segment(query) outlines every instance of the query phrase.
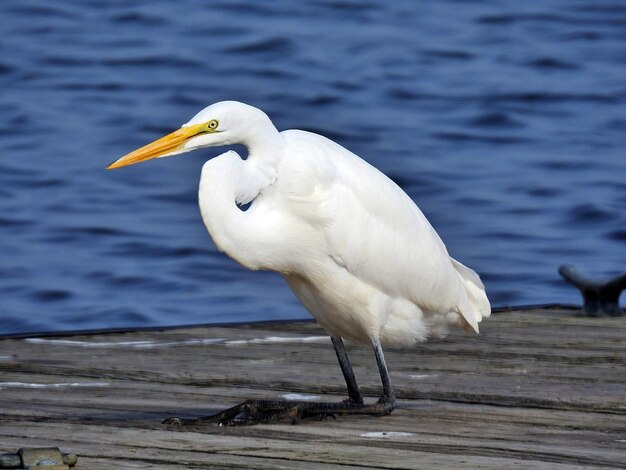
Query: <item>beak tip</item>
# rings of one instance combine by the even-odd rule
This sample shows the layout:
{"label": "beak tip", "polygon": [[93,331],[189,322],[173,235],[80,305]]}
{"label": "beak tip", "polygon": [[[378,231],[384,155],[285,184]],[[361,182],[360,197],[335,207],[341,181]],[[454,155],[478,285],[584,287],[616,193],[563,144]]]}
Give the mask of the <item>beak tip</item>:
{"label": "beak tip", "polygon": [[185,142],[198,133],[203,125],[199,125],[191,128],[183,128],[169,134],[122,157],[105,167],[106,170],[111,170],[145,161],[151,159],[176,154],[184,146]]}

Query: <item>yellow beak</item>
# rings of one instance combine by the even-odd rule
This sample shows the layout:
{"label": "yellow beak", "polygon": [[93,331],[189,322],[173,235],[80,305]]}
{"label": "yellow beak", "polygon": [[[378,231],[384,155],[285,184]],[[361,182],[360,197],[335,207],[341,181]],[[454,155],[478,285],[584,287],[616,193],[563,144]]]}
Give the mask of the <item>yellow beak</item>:
{"label": "yellow beak", "polygon": [[198,124],[190,126],[183,127],[163,137],[124,156],[107,166],[106,169],[113,169],[134,164],[169,154],[183,148],[184,144],[193,137],[203,131],[207,131],[206,124]]}

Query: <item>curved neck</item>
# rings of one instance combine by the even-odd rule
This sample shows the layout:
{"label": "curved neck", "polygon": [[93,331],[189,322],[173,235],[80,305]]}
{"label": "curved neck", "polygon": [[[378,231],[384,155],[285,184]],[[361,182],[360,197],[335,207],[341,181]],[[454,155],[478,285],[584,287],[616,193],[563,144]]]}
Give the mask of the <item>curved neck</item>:
{"label": "curved neck", "polygon": [[256,217],[254,204],[246,213],[240,210],[236,204],[251,202],[268,184],[268,176],[258,170],[258,164],[254,161],[242,160],[237,153],[230,151],[209,161],[204,165],[199,190],[199,203],[202,217],[206,227],[217,247],[239,263],[251,269],[259,269],[268,268],[272,258],[267,256],[266,250],[271,233],[266,232],[272,228],[262,216]]}
{"label": "curved neck", "polygon": [[260,200],[254,203],[247,212],[242,212],[236,205],[250,203],[275,182],[279,166],[284,154],[284,139],[265,114],[254,120],[238,133],[237,141],[226,142],[244,144],[248,150],[248,158],[243,161],[236,152],[230,151],[207,162],[203,168],[199,191],[199,202],[203,220],[217,247],[239,263],[251,269],[271,268],[273,258],[267,254],[275,244],[271,243],[273,227],[266,217],[256,214]]}
{"label": "curved neck", "polygon": [[255,164],[262,172],[270,172],[275,171],[283,156],[284,139],[280,132],[276,129],[270,120],[262,126],[250,128],[241,142],[248,149],[248,158],[246,161]]}
{"label": "curved neck", "polygon": [[252,129],[241,139],[241,143],[247,147],[249,157],[244,161],[239,159],[237,192],[236,197],[236,203],[246,204],[253,200],[262,191],[273,184],[276,178],[279,165],[283,157],[283,137],[270,122],[268,126],[264,126],[260,132]]}

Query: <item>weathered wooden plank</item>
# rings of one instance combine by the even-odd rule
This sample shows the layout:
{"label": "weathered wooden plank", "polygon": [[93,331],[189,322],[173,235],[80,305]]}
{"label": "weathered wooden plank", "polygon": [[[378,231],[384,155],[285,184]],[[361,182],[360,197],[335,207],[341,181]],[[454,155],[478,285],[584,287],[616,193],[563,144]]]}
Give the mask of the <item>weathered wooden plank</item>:
{"label": "weathered wooden plank", "polygon": [[[606,457],[560,455],[544,451],[545,447],[533,446],[532,442],[526,446],[502,452],[490,446],[491,442],[478,440],[473,446],[439,437],[436,444],[422,441],[423,436],[395,437],[387,439],[374,439],[361,437],[352,433],[323,426],[306,424],[296,428],[289,425],[260,426],[254,429],[220,430],[211,433],[179,432],[74,424],[72,435],[63,435],[67,428],[54,423],[37,423],[29,426],[29,435],[40,445],[45,445],[50,434],[61,436],[63,443],[77,452],[102,458],[110,456],[112,451],[122,460],[135,460],[140,452],[149,450],[151,455],[146,461],[169,463],[187,468],[191,465],[237,463],[243,467],[248,459],[265,459],[291,465],[295,462],[321,464],[350,465],[365,468],[427,468],[438,465],[448,468],[464,468],[476,466],[487,468],[504,468],[518,460],[521,468],[546,468],[544,463],[557,464],[563,468],[587,467],[610,467],[616,464]],[[310,427],[317,428],[317,433],[310,433]],[[298,432],[299,439],[294,439],[294,430]],[[234,462],[230,457],[238,457]]]}
{"label": "weathered wooden plank", "polygon": [[[216,411],[247,398],[276,398],[290,392],[317,394],[328,400],[342,400],[345,387],[330,344],[315,324],[302,322],[71,336],[40,341],[0,339],[0,451],[27,445],[54,445],[83,456],[79,468],[423,468],[621,468],[626,460],[626,322],[621,318],[592,319],[572,316],[571,312],[537,311],[500,314],[486,322],[479,338],[454,332],[448,340],[432,342],[409,351],[388,350],[387,358],[400,401],[399,409],[386,418],[346,417],[324,422],[308,421],[298,426],[278,425],[236,428],[167,429],[159,421],[170,414],[194,415]],[[370,349],[351,346],[347,347],[364,391],[374,399],[380,388]]]}

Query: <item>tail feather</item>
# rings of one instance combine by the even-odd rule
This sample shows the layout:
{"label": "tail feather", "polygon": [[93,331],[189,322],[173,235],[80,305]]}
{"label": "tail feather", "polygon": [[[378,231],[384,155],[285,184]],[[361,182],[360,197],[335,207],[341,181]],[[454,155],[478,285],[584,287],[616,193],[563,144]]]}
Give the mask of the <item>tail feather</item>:
{"label": "tail feather", "polygon": [[484,286],[477,273],[456,260],[451,259],[454,267],[462,279],[467,299],[462,300],[459,305],[459,310],[471,328],[477,333],[479,332],[478,324],[482,319],[490,316],[491,312],[491,306],[486,294]]}

